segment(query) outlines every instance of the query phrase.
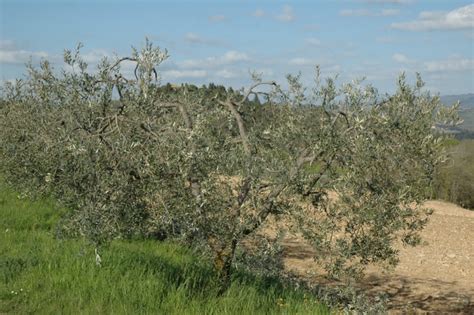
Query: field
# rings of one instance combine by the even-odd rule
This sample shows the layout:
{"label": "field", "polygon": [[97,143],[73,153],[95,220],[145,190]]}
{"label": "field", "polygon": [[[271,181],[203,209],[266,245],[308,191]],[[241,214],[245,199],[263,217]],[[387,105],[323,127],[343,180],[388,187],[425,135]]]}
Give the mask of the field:
{"label": "field", "polygon": [[96,266],[94,250],[82,240],[56,239],[55,227],[62,211],[46,200],[32,202],[19,196],[0,182],[0,277],[0,313],[19,314],[204,314],[328,314],[330,310],[300,290],[286,288],[280,283],[271,279],[258,278],[242,273],[235,273],[230,289],[221,297],[217,297],[218,286],[214,284],[215,276],[211,268],[190,251],[171,243],[158,243],[154,241],[115,241],[101,251],[102,266]]}

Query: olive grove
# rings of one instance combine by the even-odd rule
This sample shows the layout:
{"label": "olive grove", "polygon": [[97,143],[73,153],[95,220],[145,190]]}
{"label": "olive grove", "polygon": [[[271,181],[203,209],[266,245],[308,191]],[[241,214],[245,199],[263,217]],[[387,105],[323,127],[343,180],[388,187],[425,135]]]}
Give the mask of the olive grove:
{"label": "olive grove", "polygon": [[[356,276],[370,263],[397,264],[397,253],[393,245],[398,240],[413,246],[419,242],[418,233],[425,225],[429,212],[420,206],[432,181],[435,168],[445,157],[440,145],[442,134],[437,134],[433,128],[437,122],[457,123],[456,108],[441,107],[439,99],[424,91],[420,77],[412,87],[401,74],[394,95],[379,95],[373,87],[357,82],[338,85],[335,78],[322,79],[316,67],[314,87],[304,88],[299,76],[287,75],[287,89],[273,81],[265,82],[256,74],[250,88],[237,91],[223,88],[198,88],[192,85],[160,86],[159,67],[169,54],[147,41],[141,50],[133,49],[130,58],[103,59],[95,71],[89,71],[78,49],[64,53],[65,68],[57,71],[44,59],[38,69],[29,64],[26,78],[4,85],[0,110],[0,139],[1,173],[8,182],[27,193],[51,195],[70,210],[61,227],[63,232],[88,238],[99,246],[114,238],[145,237],[163,238],[170,237],[207,250],[219,275],[223,290],[228,286],[237,251],[250,251],[269,226],[299,234],[314,248],[315,258],[333,277]],[[126,77],[121,70],[124,63],[134,64],[134,73]],[[277,232],[267,236],[269,244],[275,245],[280,239]],[[255,96],[263,102],[253,102]]]}

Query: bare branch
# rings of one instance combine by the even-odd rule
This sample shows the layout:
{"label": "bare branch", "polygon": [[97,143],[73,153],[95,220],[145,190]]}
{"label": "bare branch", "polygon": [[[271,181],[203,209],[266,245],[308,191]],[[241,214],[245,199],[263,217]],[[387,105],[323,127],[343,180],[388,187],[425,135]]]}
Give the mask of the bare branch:
{"label": "bare branch", "polygon": [[331,127],[332,129],[340,116],[343,116],[348,127],[350,127],[350,124],[346,113],[341,111],[340,110],[334,118],[331,124]]}
{"label": "bare branch", "polygon": [[239,106],[243,104],[248,98],[251,94],[257,94],[253,90],[259,86],[264,85],[268,85],[275,86],[277,85],[275,81],[270,81],[266,82],[258,82],[254,84],[250,87],[248,91],[237,104]]}
{"label": "bare branch", "polygon": [[228,98],[225,102],[221,101],[218,102],[222,105],[227,106],[233,115],[237,123],[239,129],[240,139],[241,137],[243,147],[245,152],[247,156],[251,156],[252,152],[251,151],[249,140],[247,134],[241,114],[237,111],[236,106],[237,105]]}
{"label": "bare branch", "polygon": [[122,58],[121,58],[114,63],[110,68],[109,66],[109,71],[113,69],[118,66],[121,62],[126,61],[130,61],[137,62],[139,61],[135,58],[128,57],[124,57]]}

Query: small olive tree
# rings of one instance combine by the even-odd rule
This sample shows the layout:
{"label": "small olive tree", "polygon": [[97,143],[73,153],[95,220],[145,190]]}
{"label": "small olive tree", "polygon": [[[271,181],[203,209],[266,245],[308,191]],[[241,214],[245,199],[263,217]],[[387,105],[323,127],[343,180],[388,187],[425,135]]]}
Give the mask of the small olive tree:
{"label": "small olive tree", "polygon": [[[445,156],[439,145],[441,135],[433,133],[432,127],[439,121],[456,123],[456,108],[447,109],[440,106],[439,99],[422,91],[423,83],[419,77],[414,87],[407,84],[404,75],[400,76],[395,95],[380,96],[373,87],[356,82],[337,87],[334,79],[321,80],[317,68],[314,89],[303,88],[299,76],[287,76],[288,89],[284,90],[274,82],[266,82],[256,75],[249,90],[201,89],[186,85],[179,87],[159,87],[156,68],[169,55],[147,41],[142,51],[134,49],[132,56],[111,61],[104,58],[94,73],[87,72],[87,64],[81,60],[79,52],[65,51],[65,62],[70,66],[58,75],[45,60],[37,70],[30,65],[27,79],[5,87],[1,112],[1,152],[4,172],[9,180],[31,190],[52,193],[72,210],[68,227],[72,232],[88,236],[97,243],[119,236],[170,234],[179,236],[191,244],[205,245],[212,257],[224,291],[228,286],[237,249],[245,251],[252,247],[251,240],[261,234],[269,222],[277,229],[284,226],[303,236],[315,248],[315,258],[334,276],[357,275],[370,263],[396,263],[397,251],[393,248],[397,238],[412,246],[419,241],[418,233],[426,223],[427,213],[420,208],[427,187],[431,183],[435,167]],[[124,61],[135,63],[134,78],[126,78],[119,69]],[[264,103],[248,101],[258,95]]]}

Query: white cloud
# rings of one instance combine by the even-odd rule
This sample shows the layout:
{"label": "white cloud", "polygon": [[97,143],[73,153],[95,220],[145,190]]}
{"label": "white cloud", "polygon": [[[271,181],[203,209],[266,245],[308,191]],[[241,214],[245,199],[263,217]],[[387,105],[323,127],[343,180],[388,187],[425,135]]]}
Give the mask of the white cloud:
{"label": "white cloud", "polygon": [[207,76],[207,71],[203,70],[168,70],[162,72],[162,75],[164,79],[172,79],[191,78],[202,78]]}
{"label": "white cloud", "polygon": [[411,59],[405,55],[400,53],[395,53],[397,54],[393,54],[392,59],[401,64],[406,65],[410,65],[412,68],[415,67],[422,70],[422,72],[430,73],[431,77],[433,77],[433,74],[442,74],[450,72],[474,71],[474,58],[467,58],[457,55],[452,56],[447,59],[441,60],[437,60],[421,62]]}
{"label": "white cloud", "polygon": [[248,55],[246,53],[235,51],[229,51],[225,53],[221,59],[223,62],[227,63],[231,63],[243,61],[248,61],[249,59]]}
{"label": "white cloud", "polygon": [[[340,65],[336,64],[334,60],[323,58],[301,57],[295,57],[285,62],[285,65],[296,66],[296,68],[301,67],[314,67],[318,65],[322,67],[320,68],[325,71],[339,71],[340,69]],[[283,65],[283,63],[279,61],[279,65]]]}
{"label": "white cloud", "polygon": [[93,50],[84,54],[81,53],[81,56],[84,61],[89,64],[96,64],[105,57],[111,57],[110,52],[109,54],[106,50],[100,49],[95,49],[97,50]]}
{"label": "white cloud", "polygon": [[42,51],[36,51],[16,50],[0,50],[0,63],[15,64],[20,64],[28,62],[31,59],[36,60],[34,59],[49,58],[49,53]]}
{"label": "white cloud", "polygon": [[189,42],[196,43],[201,43],[205,40],[198,35],[194,33],[187,33],[185,36],[185,40]]}
{"label": "white cloud", "polygon": [[463,71],[474,71],[474,59],[465,58],[458,56],[454,56],[445,60],[429,61],[424,63],[424,69],[428,72],[442,72]]}
{"label": "white cloud", "polygon": [[311,38],[306,38],[305,41],[308,45],[314,46],[318,46],[321,45],[321,41],[320,40],[316,38],[310,37]]}
{"label": "white cloud", "polygon": [[225,65],[234,64],[239,62],[248,61],[250,60],[249,56],[246,53],[237,51],[227,51],[224,55],[216,57],[210,57],[203,59],[195,59],[185,60],[182,62],[178,63],[178,65],[184,68],[195,68],[202,67],[211,68],[220,66]]}
{"label": "white cloud", "polygon": [[395,54],[393,54],[392,59],[399,63],[403,63],[405,64],[409,63],[413,63],[414,61],[403,54],[397,53]]}
{"label": "white cloud", "polygon": [[214,22],[221,22],[226,20],[226,17],[223,15],[212,15],[214,16],[209,16],[209,21]]}
{"label": "white cloud", "polygon": [[[43,51],[33,51],[17,48],[15,41],[9,40],[0,40],[0,63],[11,64],[23,64],[29,62],[30,60],[35,63],[42,59],[47,59],[50,63],[61,66],[64,66],[63,61],[63,53],[53,54]],[[112,57],[112,54],[103,49],[95,49],[84,52],[82,49],[79,56],[89,65],[96,65],[99,61],[105,57]]]}
{"label": "white cloud", "polygon": [[185,35],[184,40],[189,43],[195,44],[212,45],[221,45],[222,43],[221,41],[213,39],[205,38],[204,38],[199,35],[195,33],[190,32],[186,34]]}
{"label": "white cloud", "polygon": [[178,62],[178,65],[183,68],[194,68],[199,67],[204,65],[204,63],[208,63],[210,57],[204,60],[198,59],[188,59],[181,62]]}
{"label": "white cloud", "polygon": [[223,69],[216,72],[216,76],[221,77],[227,79],[233,78],[237,77],[237,74],[234,72],[227,69]]}
{"label": "white cloud", "polygon": [[275,75],[275,71],[271,68],[258,68],[254,70],[256,71],[255,72],[260,74],[264,77],[273,77]]}
{"label": "white cloud", "polygon": [[16,45],[15,45],[14,41],[10,40],[6,40],[0,39],[0,50],[14,50],[16,49]]}
{"label": "white cloud", "polygon": [[292,6],[286,5],[283,8],[281,13],[276,16],[276,19],[282,22],[291,22],[295,20],[295,17]]}
{"label": "white cloud", "polygon": [[396,29],[410,31],[421,31],[444,30],[456,30],[474,28],[474,3],[466,6],[455,9],[451,11],[427,11],[421,12],[416,20],[407,22],[393,23],[391,24],[391,28]]}
{"label": "white cloud", "polygon": [[300,66],[315,66],[319,63],[317,61],[312,59],[300,57],[298,57],[290,59],[288,63],[291,65]]}
{"label": "white cloud", "polygon": [[309,59],[300,57],[296,57],[298,58],[293,58],[289,60],[289,64],[294,65],[307,65],[311,63],[311,61]]}
{"label": "white cloud", "polygon": [[344,16],[366,16],[370,15],[370,10],[366,9],[344,9],[339,12],[339,15]]}
{"label": "white cloud", "polygon": [[382,16],[394,16],[400,14],[400,10],[396,9],[383,9],[380,14]]}
{"label": "white cloud", "polygon": [[265,12],[264,11],[260,9],[257,9],[251,14],[255,17],[259,18],[264,16],[265,14]]}
{"label": "white cloud", "polygon": [[367,9],[344,9],[338,13],[342,16],[370,16],[375,17],[392,16],[400,14],[400,10],[396,9],[384,9],[380,11],[375,11]]}

